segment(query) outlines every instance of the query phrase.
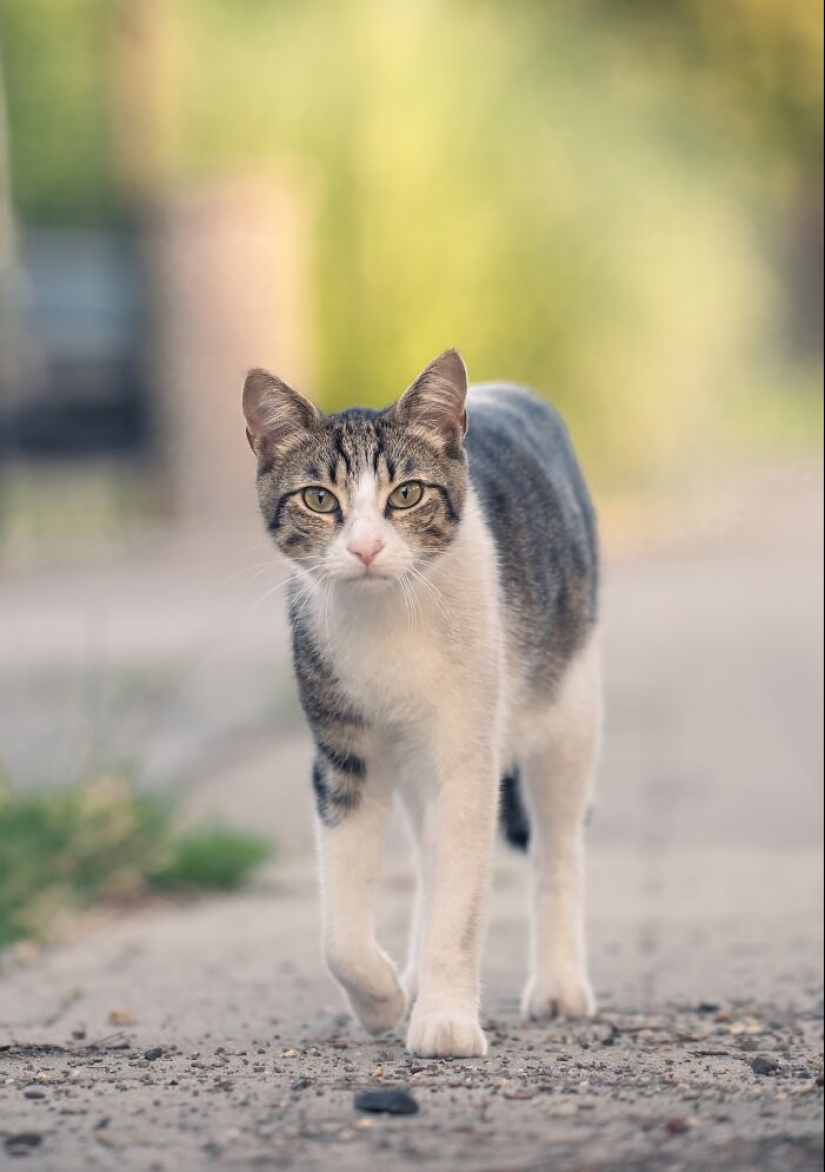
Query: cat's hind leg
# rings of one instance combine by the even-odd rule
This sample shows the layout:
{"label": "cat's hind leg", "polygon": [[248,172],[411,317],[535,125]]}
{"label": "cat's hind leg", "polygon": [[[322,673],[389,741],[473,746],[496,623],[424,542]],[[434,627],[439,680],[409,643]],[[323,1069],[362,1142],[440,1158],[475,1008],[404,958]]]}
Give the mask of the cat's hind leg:
{"label": "cat's hind leg", "polygon": [[530,820],[530,847],[533,875],[532,950],[531,975],[523,996],[522,1011],[526,1019],[539,1020],[554,1016],[585,1017],[595,1013],[595,1002],[588,975],[584,919],[584,825],[591,798],[601,733],[601,684],[598,642],[595,637],[570,666],[546,718],[543,734],[533,741],[522,762],[522,775]]}

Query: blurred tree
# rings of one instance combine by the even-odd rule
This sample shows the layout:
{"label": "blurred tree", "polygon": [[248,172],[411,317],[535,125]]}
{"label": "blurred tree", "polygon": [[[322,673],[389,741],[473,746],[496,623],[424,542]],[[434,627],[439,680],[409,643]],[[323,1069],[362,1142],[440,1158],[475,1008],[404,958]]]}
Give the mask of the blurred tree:
{"label": "blurred tree", "polygon": [[[602,467],[621,475],[690,461],[717,431],[724,404],[750,402],[756,373],[780,354],[782,312],[801,266],[785,262],[792,250],[813,255],[816,232],[799,238],[789,224],[816,225],[821,142],[821,12],[804,0],[675,0],[666,6],[649,0],[451,0],[416,4],[374,0],[167,0],[0,0],[0,40],[10,47],[9,82],[16,198],[28,220],[113,221],[145,186],[273,168],[315,178],[320,202],[315,270],[319,382],[328,403],[386,401],[430,355],[451,342],[465,348],[475,377],[511,376],[533,381],[559,400]],[[812,302],[809,277],[793,308]]]}
{"label": "blurred tree", "polygon": [[8,402],[12,389],[18,381],[21,358],[18,311],[20,298],[19,275],[16,262],[15,235],[12,208],[8,126],[6,110],[3,62],[0,56],[0,464],[9,446],[9,438],[6,432]]}
{"label": "blurred tree", "polygon": [[112,177],[109,129],[110,110],[107,92],[107,0],[0,0],[0,44],[5,50],[9,112],[14,132],[11,139],[11,162],[16,203],[23,217],[41,223],[97,224],[114,222],[120,214]]}
{"label": "blurred tree", "polygon": [[675,101],[686,106],[692,119],[709,125],[718,141],[738,146],[740,161],[749,158],[758,168],[759,182],[764,182],[766,164],[779,180],[800,174],[818,181],[822,167],[823,131],[823,9],[805,0],[730,0],[723,5],[714,0],[670,0],[665,5],[655,0],[584,0],[584,8],[622,33],[624,42],[634,47],[647,68]]}

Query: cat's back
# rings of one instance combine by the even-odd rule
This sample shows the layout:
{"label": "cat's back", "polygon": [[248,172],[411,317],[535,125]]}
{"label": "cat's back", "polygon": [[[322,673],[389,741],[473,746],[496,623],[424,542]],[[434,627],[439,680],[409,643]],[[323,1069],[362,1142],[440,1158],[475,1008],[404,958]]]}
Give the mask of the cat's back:
{"label": "cat's back", "polygon": [[532,669],[554,678],[585,641],[596,620],[598,604],[599,555],[595,513],[567,428],[555,408],[526,387],[503,382],[474,385],[467,396],[468,424],[466,442],[471,480],[497,547],[501,579],[511,627]]}

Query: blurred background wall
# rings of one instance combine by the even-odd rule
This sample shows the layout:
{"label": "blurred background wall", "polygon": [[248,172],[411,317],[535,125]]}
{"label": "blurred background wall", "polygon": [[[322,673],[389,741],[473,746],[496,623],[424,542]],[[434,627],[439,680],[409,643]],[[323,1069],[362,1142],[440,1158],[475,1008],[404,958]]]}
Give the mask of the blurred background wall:
{"label": "blurred background wall", "polygon": [[458,344],[476,379],[507,377],[531,382],[555,399],[572,423],[592,477],[605,495],[645,491],[742,462],[819,449],[821,442],[822,295],[822,12],[807,0],[577,0],[232,0],[0,0],[0,377],[5,468],[0,558],[26,558],[43,546],[121,536],[136,526],[236,519],[249,514],[249,468],[237,406],[243,369],[268,363],[329,406],[387,403],[434,353]]}

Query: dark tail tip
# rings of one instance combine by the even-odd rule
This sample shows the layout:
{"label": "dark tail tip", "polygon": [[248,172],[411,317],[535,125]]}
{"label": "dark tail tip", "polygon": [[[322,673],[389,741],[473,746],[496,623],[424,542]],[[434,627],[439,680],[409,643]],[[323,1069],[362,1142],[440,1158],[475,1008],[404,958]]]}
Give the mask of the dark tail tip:
{"label": "dark tail tip", "polygon": [[518,771],[514,770],[501,781],[500,824],[506,841],[514,848],[524,851],[528,850],[530,839],[530,830],[529,817],[522,796]]}

